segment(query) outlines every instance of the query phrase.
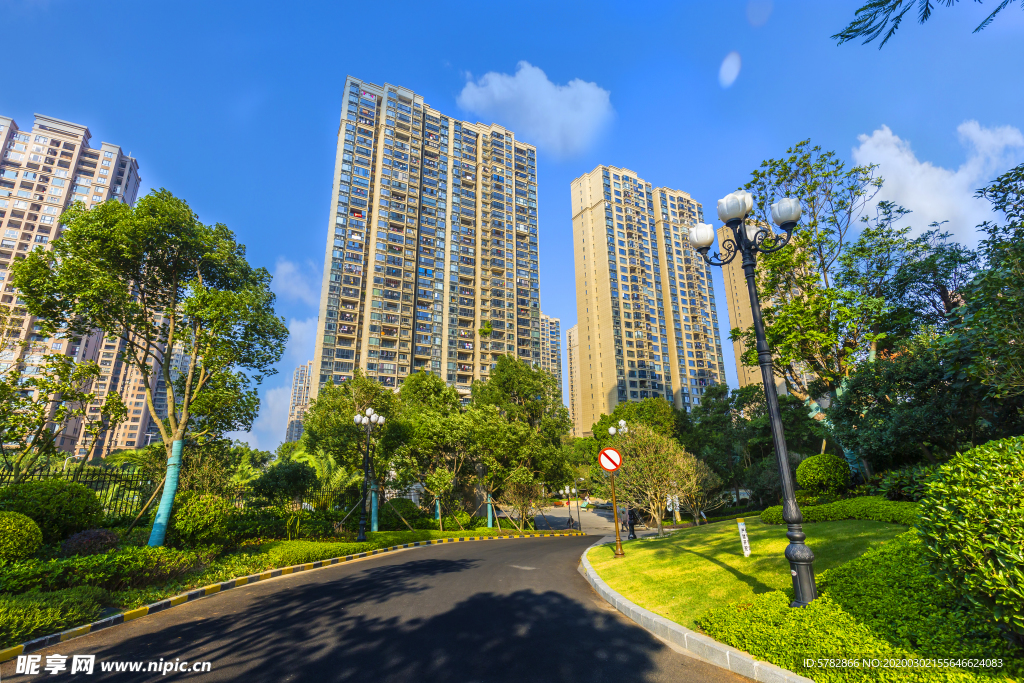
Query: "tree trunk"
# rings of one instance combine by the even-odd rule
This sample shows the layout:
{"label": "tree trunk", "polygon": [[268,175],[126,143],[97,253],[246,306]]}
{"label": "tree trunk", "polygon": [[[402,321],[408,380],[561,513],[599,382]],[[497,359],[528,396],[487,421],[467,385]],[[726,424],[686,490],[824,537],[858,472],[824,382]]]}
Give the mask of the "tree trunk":
{"label": "tree trunk", "polygon": [[936,464],[936,460],[928,447],[923,444],[919,444],[920,449],[928,461],[932,464]]}

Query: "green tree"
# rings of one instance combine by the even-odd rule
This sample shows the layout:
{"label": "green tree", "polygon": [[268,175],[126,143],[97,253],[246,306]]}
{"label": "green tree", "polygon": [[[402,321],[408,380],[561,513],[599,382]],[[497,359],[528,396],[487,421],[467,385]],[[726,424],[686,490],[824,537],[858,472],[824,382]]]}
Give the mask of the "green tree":
{"label": "green tree", "polygon": [[[118,392],[111,392],[101,407],[91,386],[100,375],[100,367],[94,362],[78,362],[67,356],[52,353],[41,358],[41,365],[25,365],[26,356],[19,354],[0,375],[0,439],[3,469],[10,472],[15,483],[39,466],[49,466],[54,458],[66,457],[65,452],[60,450],[58,440],[65,429],[75,421],[79,421],[92,450],[99,434],[124,420],[127,415],[127,410]],[[83,467],[91,453],[87,453],[79,461]],[[20,344],[8,349],[13,354],[18,353]],[[25,350],[32,350],[26,343]]]}
{"label": "green tree", "polygon": [[967,372],[971,349],[945,347],[937,336],[923,334],[903,344],[891,355],[887,354],[870,363],[862,364],[850,377],[844,390],[829,411],[833,432],[843,445],[854,451],[878,470],[912,465],[922,460],[934,463],[992,439],[1024,434],[1024,397],[998,398],[983,384]]}
{"label": "green tree", "polygon": [[[166,480],[149,545],[162,546],[175,494],[185,438],[190,432],[194,404],[202,404],[204,391],[216,393],[261,382],[282,355],[288,334],[284,320],[275,315],[270,273],[262,268],[252,268],[245,259],[245,249],[225,225],[204,226],[185,202],[164,189],[145,196],[133,207],[112,201],[87,209],[78,202],[60,217],[67,230],[48,252],[38,248],[14,267],[13,283],[20,289],[31,314],[43,318],[48,327],[83,333],[99,328],[127,343],[123,361],[140,371],[150,411],[155,414],[152,392],[154,372],[164,377],[168,420],[157,423],[167,455]],[[250,428],[256,402],[249,401],[247,410],[234,412],[235,429]],[[171,362],[176,352],[185,358],[182,381],[174,382]],[[226,426],[219,420],[218,429],[223,432]],[[222,406],[226,413],[234,406]]]}
{"label": "green tree", "polygon": [[[918,23],[923,24],[931,18],[936,0],[869,0],[856,11],[854,20],[842,31],[831,37],[840,45],[863,37],[863,45],[871,42],[885,34],[879,45],[880,50],[896,32],[904,18],[916,5]],[[994,19],[1012,0],[999,0],[999,4],[973,32],[978,33],[990,24]],[[954,5],[959,0],[944,0],[947,7]]]}
{"label": "green tree", "polygon": [[477,407],[493,405],[511,422],[519,422],[527,424],[539,434],[546,444],[559,445],[562,436],[569,432],[572,425],[568,412],[561,399],[561,390],[552,374],[533,368],[528,363],[503,354],[499,359],[488,380],[474,382],[472,389],[473,405]]}
{"label": "green tree", "polygon": [[955,334],[944,339],[948,347],[970,349],[970,371],[992,389],[995,396],[1002,398],[1024,394],[1024,352],[1020,343],[1024,336],[1024,163],[1000,176],[988,186],[978,191],[977,196],[989,199],[994,211],[1004,214],[1007,222],[1003,225],[987,222],[979,226],[986,235],[979,248],[985,265],[961,292],[963,304],[956,312],[959,318],[954,330]]}
{"label": "green tree", "polygon": [[616,426],[620,420],[625,420],[628,425],[643,424],[649,427],[657,433],[666,437],[673,437],[677,436],[679,418],[674,406],[663,398],[649,398],[638,401],[631,401],[618,403],[610,415],[602,414],[599,419],[592,427],[593,438],[603,445],[609,439],[608,428]]}
{"label": "green tree", "polygon": [[680,447],[677,442],[642,423],[629,427],[627,434],[614,436],[612,442],[623,454],[623,462],[616,475],[620,500],[635,508],[645,511],[656,524],[659,536],[664,536],[663,519],[669,497],[686,493],[687,484],[691,483],[686,474],[694,458]]}
{"label": "green tree", "polygon": [[[858,271],[858,262],[878,257],[880,248],[861,243],[859,252],[851,252],[852,230],[883,183],[871,166],[848,167],[832,152],[823,152],[805,140],[788,149],[786,158],[765,160],[745,188],[755,196],[752,219],[770,226],[770,205],[786,195],[800,199],[804,215],[789,245],[777,252],[759,256],[757,280],[767,342],[774,355],[774,373],[785,381],[789,393],[815,406],[821,393],[832,394],[883,333],[877,331],[887,303],[868,287],[843,287],[843,275]],[[743,363],[757,365],[754,334],[753,329],[733,330],[732,338],[744,340]]]}
{"label": "green tree", "polygon": [[363,471],[363,454],[366,443],[365,427],[355,425],[353,419],[356,414],[365,414],[366,408],[371,408],[386,419],[383,427],[374,427],[370,453],[370,479],[391,488],[404,488],[414,475],[402,460],[405,452],[398,447],[404,437],[402,427],[397,420],[400,410],[400,398],[395,392],[363,374],[357,369],[352,379],[338,385],[328,384],[321,388],[304,416],[304,431],[301,443],[305,452],[316,461],[313,465],[321,477],[337,485],[351,480],[353,470]]}

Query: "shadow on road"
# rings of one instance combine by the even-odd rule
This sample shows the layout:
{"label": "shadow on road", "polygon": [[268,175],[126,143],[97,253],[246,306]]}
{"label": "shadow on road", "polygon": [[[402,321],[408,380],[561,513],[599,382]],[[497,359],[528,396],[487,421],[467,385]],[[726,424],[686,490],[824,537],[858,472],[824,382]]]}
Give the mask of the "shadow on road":
{"label": "shadow on road", "polygon": [[[454,683],[513,681],[517,683],[587,681],[592,683],[638,681],[655,668],[654,654],[665,647],[645,631],[625,624],[610,614],[595,611],[559,593],[522,590],[507,595],[481,591],[447,609],[431,615],[432,599],[443,609],[450,606],[436,588],[428,595],[430,576],[469,569],[476,561],[422,560],[401,565],[380,567],[333,582],[306,584],[271,594],[245,613],[219,615],[118,643],[117,647],[95,652],[98,660],[150,659],[182,657],[213,662],[212,673],[190,675],[198,680],[242,680],[248,683],[291,681],[449,682]],[[123,674],[117,677],[127,681],[185,678],[185,674]],[[408,619],[404,613],[412,604],[421,618]],[[115,673],[97,677],[115,681]],[[406,596],[392,605],[388,601]]]}

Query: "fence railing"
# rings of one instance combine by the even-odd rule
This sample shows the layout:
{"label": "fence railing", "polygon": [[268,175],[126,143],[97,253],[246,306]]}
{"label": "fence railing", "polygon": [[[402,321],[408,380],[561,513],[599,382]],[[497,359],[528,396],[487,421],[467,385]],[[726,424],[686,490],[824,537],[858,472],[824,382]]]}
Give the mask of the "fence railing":
{"label": "fence railing", "polygon": [[[41,472],[21,475],[21,481],[63,480],[77,482],[94,491],[101,503],[106,514],[114,516],[133,514],[139,511],[153,492],[153,488],[157,483],[145,474],[118,470],[100,471],[95,470],[79,471],[73,469],[66,472]],[[13,473],[0,471],[0,489],[13,483]]]}
{"label": "fence railing", "polygon": [[[63,480],[78,482],[95,492],[101,503],[106,514],[113,516],[137,514],[152,494],[158,482],[145,474],[118,470],[95,470],[79,471],[71,470],[66,472],[40,472],[22,475],[21,481]],[[358,496],[358,487],[337,487],[314,485],[285,505],[297,510],[327,511],[351,507],[354,497]],[[255,495],[249,486],[238,486],[224,493],[224,498],[231,500],[239,509],[249,509],[267,506],[271,502]],[[0,489],[13,484],[13,473],[0,471]]]}

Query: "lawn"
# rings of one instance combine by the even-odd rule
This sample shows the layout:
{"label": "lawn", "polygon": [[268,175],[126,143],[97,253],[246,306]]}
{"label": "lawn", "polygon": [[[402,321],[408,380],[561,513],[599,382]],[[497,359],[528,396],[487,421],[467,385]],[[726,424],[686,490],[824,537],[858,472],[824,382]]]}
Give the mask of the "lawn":
{"label": "lawn", "polygon": [[[612,544],[599,546],[588,551],[588,559],[601,578],[614,590],[638,605],[689,628],[694,628],[694,620],[712,607],[748,599],[755,594],[789,588],[792,584],[789,566],[783,554],[788,542],[785,525],[765,525],[755,518],[745,518],[752,555],[744,558],[736,523],[722,523],[677,531],[667,538],[635,541],[624,544],[625,558],[615,560]],[[808,544],[815,553],[815,571],[820,572],[842,564],[906,531],[906,526],[871,521],[845,520],[804,526]]]}

